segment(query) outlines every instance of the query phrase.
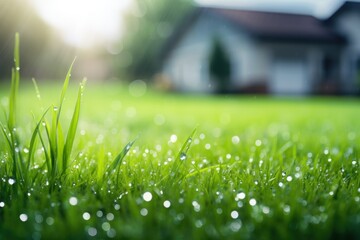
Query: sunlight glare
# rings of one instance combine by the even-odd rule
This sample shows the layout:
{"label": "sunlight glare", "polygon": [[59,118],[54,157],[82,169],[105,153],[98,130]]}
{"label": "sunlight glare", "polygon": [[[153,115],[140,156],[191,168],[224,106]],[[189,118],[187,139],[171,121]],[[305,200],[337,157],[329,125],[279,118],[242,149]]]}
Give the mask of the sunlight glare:
{"label": "sunlight glare", "polygon": [[64,39],[67,42],[78,47],[87,48],[105,42],[107,43],[115,41],[121,33],[122,23],[121,15],[129,7],[130,0],[56,0],[32,0],[36,9],[42,18],[52,26],[56,28],[59,33]]}

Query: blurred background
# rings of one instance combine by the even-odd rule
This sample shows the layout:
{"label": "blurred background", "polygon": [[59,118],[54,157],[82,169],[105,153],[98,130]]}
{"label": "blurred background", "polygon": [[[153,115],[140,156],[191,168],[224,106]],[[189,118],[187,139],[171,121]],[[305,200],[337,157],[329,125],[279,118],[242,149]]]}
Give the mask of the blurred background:
{"label": "blurred background", "polygon": [[146,83],[164,90],[210,93],[260,93],[301,95],[316,94],[358,94],[360,83],[360,29],[360,2],[339,0],[295,0],[291,1],[281,0],[224,1],[206,0],[121,0],[0,0],[0,82],[8,81],[13,63],[13,45],[15,32],[19,32],[21,40],[21,70],[22,78],[29,79],[34,78],[40,81],[51,81],[62,80],[72,60],[77,57],[72,76],[80,79],[84,77],[93,82],[116,81],[132,82],[139,85]]}

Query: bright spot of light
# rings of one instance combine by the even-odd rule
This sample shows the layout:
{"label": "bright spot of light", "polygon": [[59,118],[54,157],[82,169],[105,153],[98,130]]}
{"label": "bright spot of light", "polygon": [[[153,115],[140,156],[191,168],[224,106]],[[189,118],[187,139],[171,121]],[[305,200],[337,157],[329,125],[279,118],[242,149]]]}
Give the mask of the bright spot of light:
{"label": "bright spot of light", "polygon": [[56,28],[64,39],[67,42],[78,47],[87,48],[102,42],[112,42],[118,38],[122,27],[121,24],[121,15],[128,7],[131,2],[130,0],[56,0],[32,0],[35,7],[41,17],[52,26]]}

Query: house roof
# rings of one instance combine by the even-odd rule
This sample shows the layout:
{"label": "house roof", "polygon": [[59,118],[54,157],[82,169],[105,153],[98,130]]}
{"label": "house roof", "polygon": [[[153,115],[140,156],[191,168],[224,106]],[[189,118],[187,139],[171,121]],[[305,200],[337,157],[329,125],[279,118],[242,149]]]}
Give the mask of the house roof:
{"label": "house roof", "polygon": [[357,12],[360,8],[360,2],[348,1],[346,1],[327,19],[326,18],[326,22],[331,22],[341,14],[344,12],[344,11],[357,9]]}
{"label": "house roof", "polygon": [[203,11],[219,16],[236,26],[246,30],[258,37],[265,39],[276,40],[317,42],[334,42],[338,43],[343,41],[343,38],[329,28],[320,20],[310,15],[294,14],[287,13],[267,12],[230,9],[217,8],[203,8]]}
{"label": "house roof", "polygon": [[256,37],[263,40],[268,41],[294,42],[317,43],[323,44],[328,43],[343,44],[347,40],[341,35],[333,31],[327,23],[310,15],[271,12],[257,11],[210,7],[197,7],[186,16],[182,22],[175,30],[171,37],[167,41],[164,46],[161,53],[161,58],[165,59],[166,57],[177,44],[182,37],[197,19],[203,14],[209,14],[214,17],[220,17],[236,28],[244,30]]}

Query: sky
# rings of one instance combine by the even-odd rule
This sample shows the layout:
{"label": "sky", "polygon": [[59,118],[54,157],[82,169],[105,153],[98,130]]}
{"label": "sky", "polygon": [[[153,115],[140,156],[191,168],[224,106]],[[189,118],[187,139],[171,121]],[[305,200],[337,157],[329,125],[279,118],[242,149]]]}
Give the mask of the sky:
{"label": "sky", "polygon": [[[128,10],[131,5],[132,0],[30,0],[33,4],[41,17],[58,31],[65,41],[75,46],[85,48],[104,43],[110,43],[115,41],[123,34],[127,34],[122,31],[123,27],[121,18],[123,13]],[[196,2],[202,5],[210,5],[233,6],[246,9],[275,11],[311,14],[321,18],[327,17],[338,7],[345,1],[343,0],[196,0]]]}

